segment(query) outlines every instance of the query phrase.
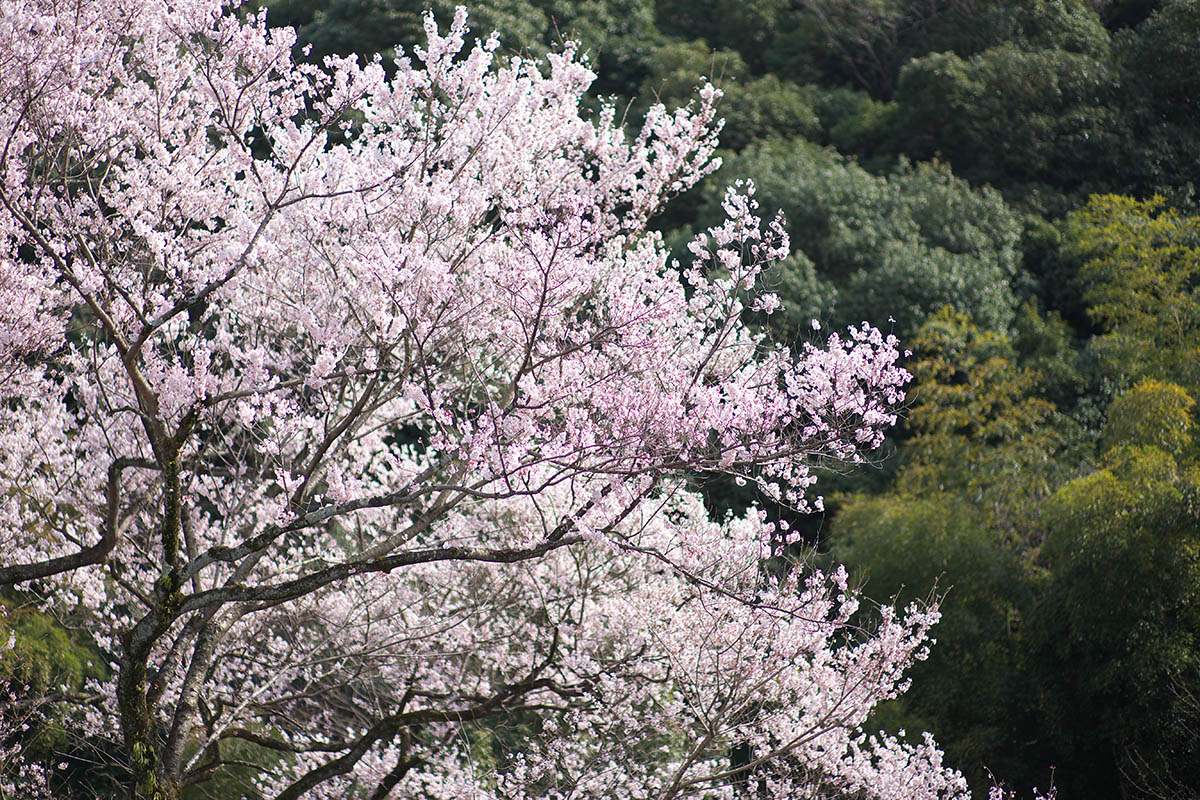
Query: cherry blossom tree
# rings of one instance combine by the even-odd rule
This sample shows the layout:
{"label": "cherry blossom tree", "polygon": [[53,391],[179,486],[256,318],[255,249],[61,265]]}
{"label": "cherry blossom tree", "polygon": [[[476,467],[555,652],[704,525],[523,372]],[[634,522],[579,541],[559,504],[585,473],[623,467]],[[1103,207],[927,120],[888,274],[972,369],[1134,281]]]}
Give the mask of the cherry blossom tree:
{"label": "cherry blossom tree", "polygon": [[[789,529],[756,510],[713,522],[688,481],[699,472],[724,472],[801,513],[818,459],[855,460],[879,444],[907,381],[894,340],[865,325],[792,351],[744,326],[745,313],[774,311],[779,299],[755,290],[759,274],[790,251],[779,219],[761,228],[750,184],[730,188],[726,221],[692,243],[693,265],[675,266],[647,222],[665,201],[714,169],[716,89],[704,85],[690,109],[652,108],[640,133],[627,138],[612,108],[584,115],[580,99],[593,76],[569,46],[544,64],[498,59],[496,38],[468,43],[465,11],[443,33],[428,19],[428,45],[393,66],[330,58],[318,67],[292,61],[293,35],[216,0],[3,0],[0,28],[0,586],[84,631],[108,669],[81,697],[45,697],[77,740],[102,743],[133,797],[169,800],[238,766],[252,770],[247,796],[303,798],[965,797],[965,786],[928,737],[917,745],[862,730],[874,705],[904,690],[904,669],[923,654],[937,608],[884,609],[868,630],[852,622],[858,604],[842,570],[768,575],[760,564],[789,541]],[[33,796],[19,747],[0,745],[0,795]]]}

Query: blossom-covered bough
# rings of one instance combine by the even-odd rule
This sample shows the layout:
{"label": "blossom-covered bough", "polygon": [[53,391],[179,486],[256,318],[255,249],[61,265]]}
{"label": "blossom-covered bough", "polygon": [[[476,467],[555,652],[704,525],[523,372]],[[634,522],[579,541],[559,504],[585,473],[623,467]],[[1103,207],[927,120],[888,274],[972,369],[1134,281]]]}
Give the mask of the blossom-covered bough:
{"label": "blossom-covered bough", "polygon": [[[496,58],[496,40],[466,45],[465,13],[394,70],[334,58],[317,67],[292,62],[293,36],[212,0],[3,0],[0,20],[0,585],[75,625],[108,660],[107,676],[78,697],[46,697],[75,739],[109,755],[134,797],[166,799],[253,763],[251,795],[276,798],[489,797],[961,797],[966,789],[930,740],[915,746],[861,730],[873,706],[903,690],[903,670],[922,653],[936,608],[888,609],[868,632],[849,624],[857,603],[842,571],[770,577],[759,566],[789,534],[757,511],[713,522],[687,481],[698,472],[725,472],[802,511],[815,459],[855,459],[878,444],[906,383],[894,340],[865,325],[793,353],[744,327],[745,306],[770,313],[779,301],[754,289],[760,272],[789,252],[779,221],[760,229],[750,185],[728,192],[727,221],[693,244],[694,267],[676,269],[646,224],[666,200],[712,171],[717,91],[705,86],[690,110],[651,109],[641,134],[627,139],[609,107],[589,120],[579,106],[592,75],[569,48],[544,65]],[[0,794],[33,793],[35,771],[6,732],[0,747]]]}

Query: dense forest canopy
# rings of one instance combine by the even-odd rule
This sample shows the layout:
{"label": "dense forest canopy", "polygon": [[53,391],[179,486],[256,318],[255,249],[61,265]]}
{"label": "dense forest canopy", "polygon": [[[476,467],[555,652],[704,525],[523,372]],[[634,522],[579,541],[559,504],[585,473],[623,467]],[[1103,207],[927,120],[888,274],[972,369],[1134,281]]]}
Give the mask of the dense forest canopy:
{"label": "dense forest canopy", "polygon": [[[750,178],[763,218],[783,210],[781,263],[753,279],[782,304],[713,289],[742,263],[718,258],[712,283],[689,283],[693,298],[709,290],[743,340],[797,347],[865,320],[899,337],[912,381],[893,441],[853,467],[833,442],[823,451],[839,460],[815,471],[825,509],[801,518],[772,485],[703,452],[638,468],[678,479],[669,521],[709,519],[746,537],[745,526],[796,530],[802,538],[763,557],[760,572],[783,586],[815,565],[831,576],[844,563],[865,601],[851,610],[812,590],[846,626],[823,646],[835,653],[856,628],[879,632],[879,614],[916,635],[930,619],[893,620],[888,610],[938,598],[937,642],[922,661],[915,638],[903,658],[911,689],[879,684],[862,730],[885,730],[887,745],[931,758],[922,730],[935,733],[948,768],[961,771],[979,799],[994,782],[1023,793],[1053,784],[1062,798],[1200,799],[1200,279],[1200,0],[496,0],[471,7],[468,40],[497,32],[496,63],[546,60],[572,40],[595,77],[560,124],[593,119],[633,140],[667,108],[694,106],[701,75],[720,88],[719,170],[693,165],[685,183],[659,186],[670,204],[597,194],[588,242],[652,229],[661,259],[687,273],[699,233],[720,228],[730,214],[729,183]],[[55,797],[108,796],[137,770],[112,742],[79,739],[53,703],[69,699],[90,715],[88,695],[115,678],[108,655],[76,610],[53,606],[49,581],[0,588],[1,728],[0,773],[17,755],[44,766]],[[452,0],[266,0],[266,25],[295,28],[294,59],[388,79],[409,74],[394,59],[426,46],[425,12],[430,7],[444,29],[456,15]],[[467,658],[455,666],[482,684],[458,710],[490,721],[460,727],[455,756],[514,777],[526,766],[512,755],[545,732],[535,683],[547,668],[519,662],[490,685]],[[198,780],[178,786],[179,797],[266,797],[304,783],[314,755],[270,749],[295,707],[279,700],[262,728],[227,737]],[[690,740],[655,724],[685,692],[720,694],[719,678],[698,674],[689,687],[630,697],[627,718],[646,715],[623,750],[532,754],[568,774],[589,758],[646,763],[643,780]],[[508,636],[533,636],[547,665],[570,647],[516,610],[541,581],[567,581],[568,564],[555,562],[527,584],[465,569],[466,590],[431,572],[422,587],[459,613],[490,591],[507,597],[502,624]],[[773,734],[755,733],[704,754],[733,797],[758,797],[778,775],[757,759]],[[500,378],[466,374],[477,367],[452,348],[426,362],[463,401],[445,412],[466,420],[487,397],[512,404]],[[438,763],[435,723],[389,737],[396,797],[406,769]],[[294,116],[328,115],[330,153],[375,123],[353,107],[332,111],[296,88]],[[812,796],[871,797],[872,787],[796,761],[789,779]],[[570,656],[606,664],[555,685],[564,706],[592,690],[611,663],[581,647]],[[659,568],[651,563],[625,569],[599,556],[571,568],[602,573],[630,591]],[[387,447],[418,447],[423,410],[396,413]],[[515,507],[466,512],[492,525],[535,524],[536,512]],[[478,218],[497,229],[550,230],[567,216],[516,222],[484,210]],[[181,305],[183,337],[217,325],[204,305]],[[563,305],[562,325],[599,325],[608,308]],[[336,325],[291,328],[287,336],[332,347]],[[721,723],[749,731],[777,696]],[[321,724],[340,725],[361,699],[347,691]],[[666,280],[624,252],[631,283]],[[197,731],[231,711],[193,701]],[[456,643],[498,657],[482,627]],[[544,775],[521,788],[530,796],[553,796],[560,788]],[[270,145],[258,129],[246,135],[247,165]],[[631,513],[599,491],[614,531]],[[646,636],[685,637],[685,614]],[[299,232],[284,252],[333,246]],[[602,740],[614,721],[592,716],[581,729]],[[598,180],[582,156],[571,164],[570,181]],[[687,607],[696,584],[681,580],[677,609]],[[69,409],[103,402],[77,388]],[[446,691],[411,678],[415,697]],[[263,672],[268,653],[236,653]],[[336,227],[343,211],[327,207],[318,219]],[[197,235],[224,235],[216,214]],[[95,325],[94,312],[74,310],[77,326]],[[542,200],[534,169],[522,189]],[[425,783],[411,797],[453,790]],[[960,790],[930,782],[927,797]],[[354,533],[348,526],[334,537],[342,548]],[[28,246],[11,258],[38,262]]]}

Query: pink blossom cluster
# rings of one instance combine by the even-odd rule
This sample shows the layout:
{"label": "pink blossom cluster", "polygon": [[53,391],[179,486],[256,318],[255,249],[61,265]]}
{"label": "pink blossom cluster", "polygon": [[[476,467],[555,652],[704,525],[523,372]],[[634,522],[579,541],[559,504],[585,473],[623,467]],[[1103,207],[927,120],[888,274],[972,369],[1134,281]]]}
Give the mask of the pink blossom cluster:
{"label": "pink blossom cluster", "polygon": [[[883,798],[964,798],[966,788],[933,746],[863,732],[874,706],[904,691],[904,669],[923,656],[936,608],[887,609],[864,630],[843,570],[769,579],[760,568],[788,532],[756,510],[713,522],[688,481],[699,472],[725,472],[802,511],[815,459],[857,460],[878,445],[904,397],[897,342],[865,324],[794,353],[746,327],[745,311],[776,311],[780,298],[759,290],[762,273],[790,252],[781,219],[761,227],[752,184],[729,189],[725,221],[692,243],[693,264],[680,268],[646,224],[668,199],[715,169],[717,91],[705,84],[689,109],[652,108],[641,131],[628,137],[609,106],[590,116],[580,110],[592,74],[570,46],[544,63],[500,57],[496,37],[471,44],[461,8],[445,33],[427,18],[428,45],[390,65],[332,57],[317,67],[292,61],[293,35],[216,0],[3,0],[0,22],[0,562],[0,585],[21,585],[106,654],[109,675],[69,719],[80,739],[114,739],[138,793],[167,798],[220,773],[222,754],[240,741],[265,752],[255,783],[268,797],[340,797],[733,797],[750,781],[774,798],[856,793]],[[747,765],[731,767],[732,749],[749,753]]]}

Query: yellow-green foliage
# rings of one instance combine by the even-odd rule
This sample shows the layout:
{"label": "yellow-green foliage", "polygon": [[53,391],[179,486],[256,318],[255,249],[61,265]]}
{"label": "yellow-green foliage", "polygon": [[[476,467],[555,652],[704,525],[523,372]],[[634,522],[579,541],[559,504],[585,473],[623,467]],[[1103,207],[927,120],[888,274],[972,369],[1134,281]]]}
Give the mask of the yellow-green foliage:
{"label": "yellow-green foliage", "polygon": [[1194,423],[1192,412],[1195,402],[1184,388],[1176,384],[1144,378],[1110,404],[1102,442],[1104,451],[1122,445],[1139,445],[1152,446],[1174,455],[1182,454],[1193,442]]}
{"label": "yellow-green foliage", "polygon": [[968,315],[946,306],[935,314],[918,332],[910,344],[919,357],[910,367],[915,379],[914,406],[907,424],[922,438],[954,433],[972,441],[997,443],[1014,438],[1029,428],[1042,422],[1052,410],[1049,404],[1030,395],[1038,382],[1038,375],[1016,366],[1011,345],[1004,335],[976,328]]}
{"label": "yellow-green foliage", "polygon": [[103,678],[107,670],[99,653],[81,641],[80,636],[68,630],[50,614],[11,605],[0,598],[0,644],[12,641],[13,646],[0,654],[0,698],[7,694],[34,704],[21,708],[18,717],[11,717],[0,702],[0,727],[19,721],[29,726],[21,744],[31,753],[64,753],[69,738],[49,705],[38,708],[42,700],[61,692],[72,693],[82,691],[88,678]]}
{"label": "yellow-green foliage", "polygon": [[1036,372],[1017,365],[1014,351],[1005,335],[978,329],[966,315],[946,306],[923,325],[911,343],[918,356],[909,367],[914,376],[913,403],[906,425],[913,435],[904,449],[908,459],[895,485],[901,494],[920,497],[943,493],[961,493],[964,499],[977,504],[976,512],[988,523],[1017,533],[1028,527],[1031,506],[1060,480],[1053,455],[1064,446],[1066,421],[1058,414],[1054,405],[1036,394],[1042,377]]}
{"label": "yellow-green foliage", "polygon": [[[1119,445],[1106,452],[1100,470],[1063,486],[1050,501],[1044,517],[1047,535],[1040,557],[1053,573],[1044,599],[1046,635],[1066,660],[1083,658],[1094,668],[1087,681],[1091,686],[1128,692],[1134,683],[1143,684],[1142,693],[1162,692],[1164,680],[1195,676],[1200,629],[1200,471],[1159,448],[1146,445]],[[1153,719],[1139,719],[1149,732],[1156,726]]]}
{"label": "yellow-green foliage", "polygon": [[36,692],[58,689],[80,689],[88,677],[102,677],[104,668],[98,655],[50,615],[25,608],[15,608],[5,604],[6,615],[0,616],[0,641],[8,641],[10,634],[15,634],[14,648],[0,655],[0,680],[14,681]]}
{"label": "yellow-green foliage", "polygon": [[1085,297],[1091,315],[1109,331],[1095,342],[1114,373],[1129,382],[1145,375],[1194,385],[1200,377],[1200,217],[1186,216],[1167,206],[1162,196],[1143,201],[1119,195],[1098,195],[1068,217],[1069,248],[1086,259],[1080,275],[1088,287]]}
{"label": "yellow-green foliage", "polygon": [[[994,762],[993,755],[1015,736],[1009,722],[1023,702],[1019,653],[1022,614],[1030,604],[1029,581],[1020,554],[985,526],[975,504],[956,496],[944,495],[930,498],[856,496],[847,500],[832,526],[831,559],[852,565],[870,597],[881,602],[894,598],[903,603],[939,595],[942,618],[936,629],[937,642],[928,660],[913,669],[914,685],[902,702],[887,706],[871,724],[912,730],[935,729],[954,763],[966,765]],[[983,773],[971,776],[985,781]]]}

